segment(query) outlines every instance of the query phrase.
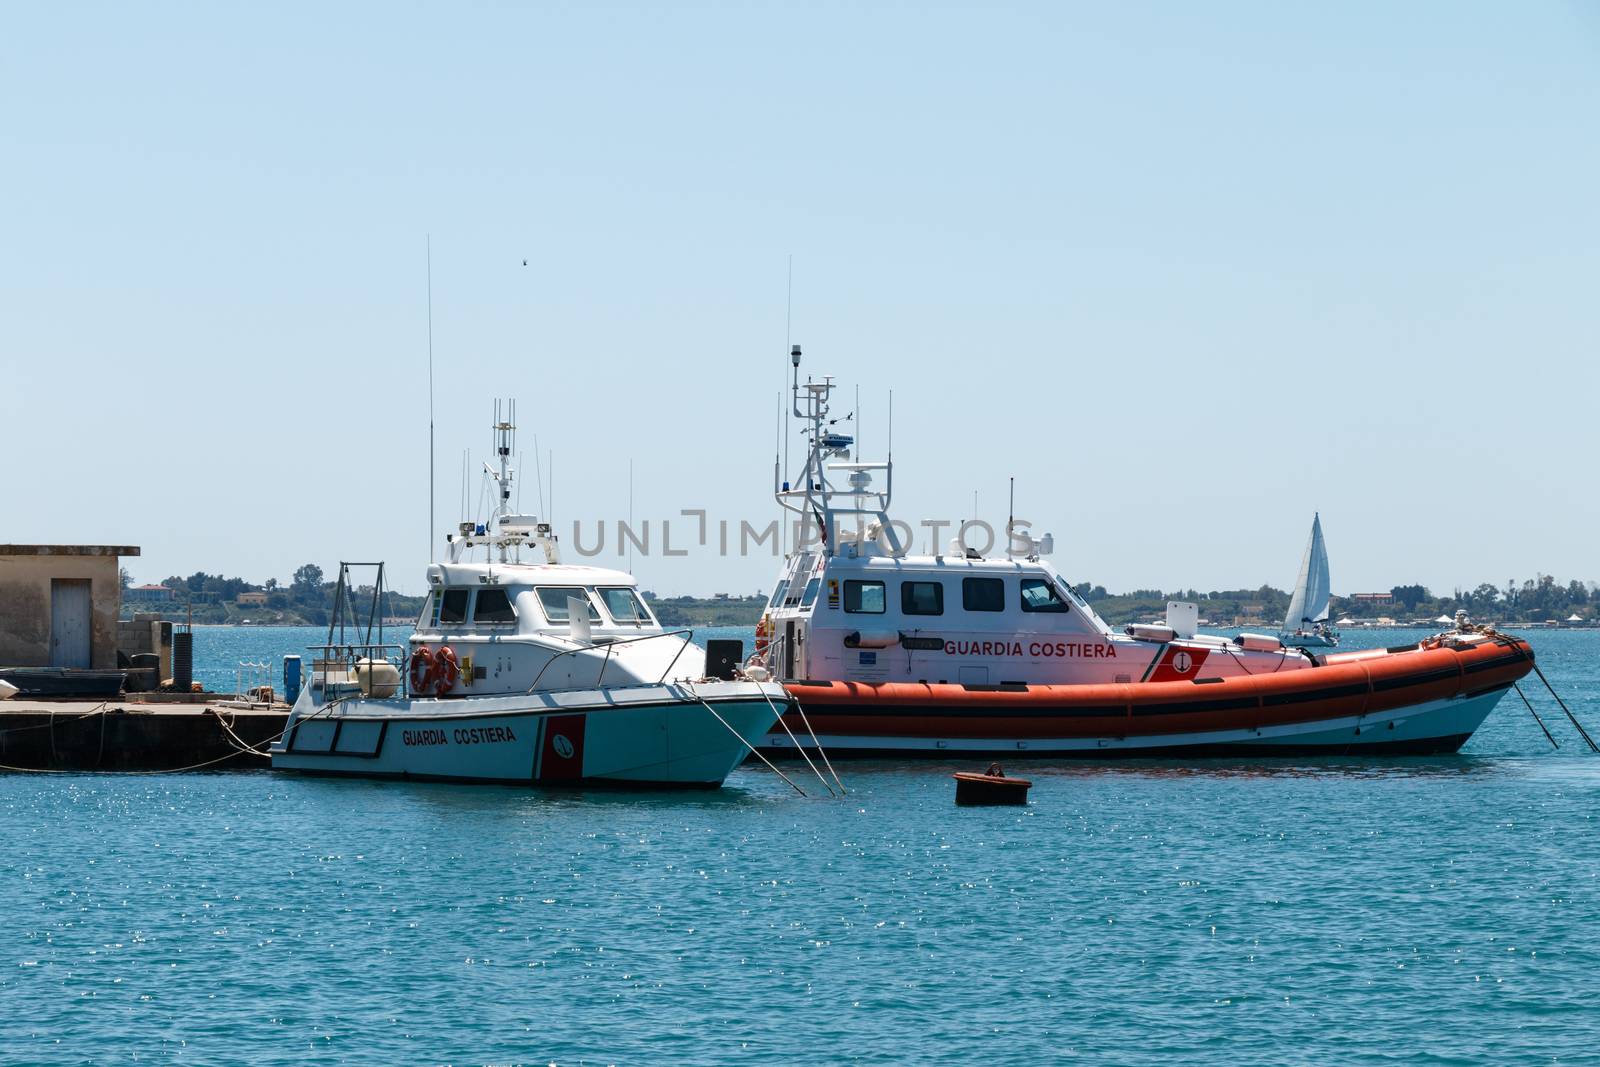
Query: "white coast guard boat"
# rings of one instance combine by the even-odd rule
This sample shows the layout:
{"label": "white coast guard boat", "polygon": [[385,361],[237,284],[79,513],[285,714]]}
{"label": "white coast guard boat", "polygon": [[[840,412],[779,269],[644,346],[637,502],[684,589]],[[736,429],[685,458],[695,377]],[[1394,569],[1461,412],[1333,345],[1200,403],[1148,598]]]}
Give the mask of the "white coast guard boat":
{"label": "white coast guard boat", "polygon": [[[794,412],[810,445],[798,477],[775,485],[775,498],[811,532],[786,562],[757,630],[755,661],[784,681],[830,755],[1138,756],[1177,753],[1426,753],[1454,751],[1477,729],[1512,683],[1533,669],[1528,643],[1457,619],[1455,627],[1426,640],[1390,649],[1317,655],[1263,634],[1232,639],[1198,634],[1196,605],[1170,602],[1165,623],[1112,630],[1043,557],[1051,546],[1011,529],[1005,553],[989,559],[956,543],[946,555],[908,556],[909,527],[888,517],[893,463],[850,462],[851,439],[828,414],[832,379],[798,381],[799,346],[792,351]],[[799,733],[769,732],[764,745],[769,752],[793,751]]]}
{"label": "white coast guard boat", "polygon": [[1323,648],[1334,647],[1338,644],[1338,632],[1329,621],[1331,594],[1331,583],[1328,557],[1318,515],[1314,515],[1313,524],[1287,612],[1281,639],[1286,646]]}
{"label": "white coast guard boat", "polygon": [[[781,685],[734,679],[741,650],[710,648],[725,653],[723,666],[709,661],[688,630],[664,630],[626,572],[562,564],[550,524],[510,512],[513,419],[503,418],[496,411],[497,507],[487,524],[464,523],[448,540],[451,560],[428,567],[429,595],[408,646],[385,645],[371,617],[349,643],[337,619],[314,659],[313,681],[294,703],[286,731],[271,749],[273,768],[320,774],[534,784],[589,782],[714,786],[720,784],[792,703]],[[335,611],[350,604],[346,566],[341,568]],[[381,564],[373,613],[381,620]],[[475,562],[468,558],[481,547],[490,558]]]}

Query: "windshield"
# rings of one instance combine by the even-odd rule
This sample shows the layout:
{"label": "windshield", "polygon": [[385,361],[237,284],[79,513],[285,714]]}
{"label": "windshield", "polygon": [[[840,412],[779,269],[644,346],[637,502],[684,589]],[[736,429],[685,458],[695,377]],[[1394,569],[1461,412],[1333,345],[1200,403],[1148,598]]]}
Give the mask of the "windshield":
{"label": "windshield", "polygon": [[438,621],[442,624],[457,624],[465,622],[470,593],[470,589],[460,588],[445,589],[441,598],[441,609]]}
{"label": "windshield", "polygon": [[1051,585],[1043,579],[1035,578],[1024,578],[1021,583],[1022,608],[1026,612],[1062,613],[1068,611],[1067,605],[1059,596]]}
{"label": "windshield", "polygon": [[568,598],[576,598],[588,605],[589,618],[593,622],[601,622],[601,617],[598,610],[588,597],[585,589],[581,587],[551,587],[545,586],[537,589],[541,605],[547,618],[553,623],[569,623]]}
{"label": "windshield", "polygon": [[601,596],[608,612],[617,623],[642,625],[651,623],[652,619],[642,601],[632,589],[624,587],[605,587],[597,590]]}
{"label": "windshield", "polygon": [[780,580],[773,592],[767,606],[769,609],[775,608],[781,604],[789,584],[788,579],[780,579]]}
{"label": "windshield", "polygon": [[515,610],[507,589],[499,587],[487,587],[478,589],[474,606],[474,622],[480,624],[513,624],[516,620]]}

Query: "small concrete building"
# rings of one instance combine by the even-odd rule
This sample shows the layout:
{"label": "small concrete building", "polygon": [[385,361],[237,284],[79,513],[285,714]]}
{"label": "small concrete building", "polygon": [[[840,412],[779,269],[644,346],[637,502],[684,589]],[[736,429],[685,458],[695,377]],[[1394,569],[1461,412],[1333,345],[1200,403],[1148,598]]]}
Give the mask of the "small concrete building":
{"label": "small concrete building", "polygon": [[136,546],[0,544],[0,666],[49,666],[110,669],[117,667],[118,631],[121,591],[119,558],[140,555]]}

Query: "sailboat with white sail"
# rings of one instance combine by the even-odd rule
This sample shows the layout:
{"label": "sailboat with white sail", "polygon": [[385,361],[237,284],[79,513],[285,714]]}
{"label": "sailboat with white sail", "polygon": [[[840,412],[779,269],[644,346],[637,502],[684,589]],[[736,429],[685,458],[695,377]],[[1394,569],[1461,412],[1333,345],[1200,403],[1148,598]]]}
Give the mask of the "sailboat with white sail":
{"label": "sailboat with white sail", "polygon": [[1316,514],[1284,623],[1281,639],[1284,645],[1295,647],[1335,647],[1338,642],[1338,632],[1329,622],[1331,591],[1329,562],[1320,522],[1320,514]]}

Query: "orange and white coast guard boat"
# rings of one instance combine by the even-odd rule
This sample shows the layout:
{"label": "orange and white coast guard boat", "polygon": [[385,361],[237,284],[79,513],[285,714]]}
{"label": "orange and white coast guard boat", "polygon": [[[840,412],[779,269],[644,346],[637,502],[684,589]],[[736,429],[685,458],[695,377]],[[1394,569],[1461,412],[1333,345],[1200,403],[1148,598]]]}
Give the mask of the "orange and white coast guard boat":
{"label": "orange and white coast guard boat", "polygon": [[[1533,652],[1525,641],[1458,619],[1456,629],[1396,648],[1319,655],[1286,646],[1275,636],[1245,634],[1233,640],[1196,633],[1196,606],[1172,602],[1164,625],[1133,625],[1115,632],[1041,556],[1051,546],[1012,531],[1007,554],[991,559],[955,544],[948,555],[908,556],[909,528],[888,518],[893,462],[850,462],[851,437],[836,432],[828,411],[832,380],[799,382],[799,346],[794,347],[794,409],[810,445],[796,481],[774,486],[778,503],[813,524],[814,549],[790,555],[757,630],[757,664],[783,682],[830,755],[1134,756],[1259,753],[1283,754],[1438,753],[1458,750],[1512,685],[1533,668]],[[768,732],[764,750],[793,752],[795,743],[786,732]],[[792,709],[797,737],[804,723]]]}

